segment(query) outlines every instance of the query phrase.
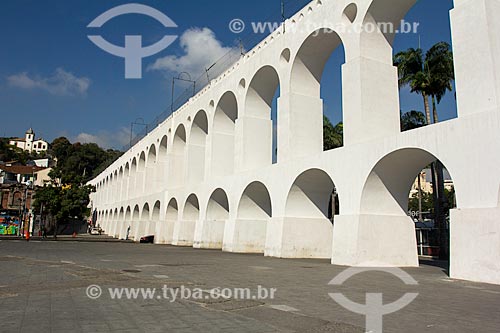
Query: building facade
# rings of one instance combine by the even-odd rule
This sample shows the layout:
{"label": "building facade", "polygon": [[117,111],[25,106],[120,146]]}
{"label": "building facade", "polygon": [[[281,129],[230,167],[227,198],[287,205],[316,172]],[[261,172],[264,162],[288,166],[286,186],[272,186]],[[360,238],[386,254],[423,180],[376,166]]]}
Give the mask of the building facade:
{"label": "building facade", "polygon": [[48,149],[48,143],[42,139],[35,139],[35,131],[31,128],[25,132],[25,139],[19,138],[10,140],[9,144],[30,153],[34,152],[39,153],[46,152]]}

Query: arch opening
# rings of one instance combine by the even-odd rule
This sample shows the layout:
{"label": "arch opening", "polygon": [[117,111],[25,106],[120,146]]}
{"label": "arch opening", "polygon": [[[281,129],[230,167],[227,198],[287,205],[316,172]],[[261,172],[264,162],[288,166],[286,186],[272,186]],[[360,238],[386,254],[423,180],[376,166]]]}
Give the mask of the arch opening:
{"label": "arch opening", "polygon": [[147,234],[148,225],[150,221],[150,207],[148,203],[145,203],[141,211],[137,231],[136,240],[139,241],[141,237],[149,236]]}
{"label": "arch opening", "polygon": [[332,245],[333,227],[332,222],[334,215],[338,215],[339,211],[338,201],[336,198],[336,188],[331,178],[325,171],[318,169],[311,169],[304,172],[297,177],[290,188],[286,202],[284,223],[283,224],[283,243],[287,245],[283,249],[282,256],[287,257],[322,258],[331,258],[332,254]]}
{"label": "arch opening", "polygon": [[186,221],[196,221],[199,219],[200,209],[199,201],[196,195],[192,194],[187,198],[186,203],[184,209],[183,220]]}
{"label": "arch opening", "polygon": [[238,106],[236,97],[233,92],[227,91],[221,98],[216,108],[213,122],[212,145],[211,172],[213,176],[222,176],[232,174],[234,171],[235,157],[235,133],[236,121],[238,117]]}
{"label": "arch opening", "polygon": [[121,235],[120,238],[127,240],[129,240],[131,235],[130,233],[131,231],[131,223],[132,225],[131,218],[131,208],[132,207],[128,206],[125,213],[124,217],[124,221],[122,225],[122,228],[120,234]]}
{"label": "arch opening", "polygon": [[115,226],[114,224],[113,228],[111,232],[111,235],[116,238],[120,238],[121,236],[121,231],[123,227],[123,226],[126,222],[125,223],[125,218],[124,213],[125,215],[124,208],[125,207],[121,207],[117,216]]}
{"label": "arch opening", "polygon": [[160,142],[159,150],[159,154],[161,158],[166,158],[167,152],[168,142],[168,138],[165,134],[165,136],[163,136]]}
{"label": "arch opening", "polygon": [[176,225],[174,231],[174,245],[183,246],[192,246],[194,242],[194,237],[196,224],[199,218],[200,211],[198,198],[192,193],[186,200],[182,214],[182,219]]}
{"label": "arch opening", "polygon": [[174,227],[178,219],[179,214],[178,209],[178,204],[176,199],[172,198],[169,202],[166,209],[165,222],[161,224],[160,231],[160,243],[172,244],[173,239]]}
{"label": "arch opening", "polygon": [[137,194],[142,194],[144,190],[145,179],[146,175],[146,154],[144,151],[140,154],[137,166],[136,177],[136,182],[135,180],[136,186],[136,190]]}
{"label": "arch opening", "polygon": [[[165,181],[164,180],[168,179],[168,165],[167,161],[168,143],[168,138],[165,134],[165,136],[163,136],[160,142],[158,150],[158,159],[157,157],[158,165],[157,169],[158,175],[158,179],[162,185],[166,185]],[[161,187],[164,188],[164,186]]]}
{"label": "arch opening", "polygon": [[124,191],[124,170],[123,166],[121,166],[118,173],[117,195],[118,200],[121,201],[124,199],[123,193]]}
{"label": "arch opening", "polygon": [[246,94],[245,119],[243,150],[244,151],[242,165],[242,169],[251,170],[277,162],[277,122],[278,120],[277,103],[280,93],[280,80],[277,71],[271,66],[265,66],[258,70],[251,81]]}
{"label": "arch opening", "polygon": [[224,236],[225,223],[229,217],[229,201],[226,192],[219,188],[212,193],[208,202],[206,213],[206,219],[203,223],[201,243],[201,248],[209,248],[222,249],[222,245]]}
{"label": "arch opening", "polygon": [[418,265],[417,255],[435,257],[448,260],[449,256],[449,229],[450,219],[449,210],[456,207],[455,189],[452,178],[444,165],[433,154],[419,148],[407,148],[398,150],[387,155],[378,162],[369,174],[362,193],[361,212],[368,219],[367,223],[378,223],[380,230],[378,239],[382,242],[389,241],[381,230],[392,229],[391,239],[397,238],[398,242],[393,242],[393,248],[385,250],[393,256],[407,255],[407,260],[412,260]]}
{"label": "arch opening", "polygon": [[139,241],[138,240],[137,236],[139,232],[140,222],[140,210],[139,205],[136,205],[132,213],[131,220],[131,225],[130,236],[132,240],[137,241]]}
{"label": "arch opening", "polygon": [[186,132],[185,128],[183,124],[178,126],[178,127],[174,135],[172,151],[171,158],[171,162],[169,180],[170,184],[176,187],[180,187],[184,184],[185,176],[185,163],[186,141]]}
{"label": "arch opening", "polygon": [[139,172],[143,172],[145,170],[146,164],[146,155],[144,151],[140,154],[137,170]]}
{"label": "arch opening", "polygon": [[205,168],[206,144],[208,133],[208,118],[206,112],[203,110],[199,110],[193,121],[189,138],[188,159],[188,178],[190,183],[198,183],[203,181],[205,177]]}
{"label": "arch opening", "polygon": [[[365,33],[362,37],[367,49],[375,46],[384,52],[380,56],[391,59],[391,63],[398,67],[399,91],[399,97],[401,114],[400,121],[401,131],[410,130],[448,120],[457,118],[457,99],[455,85],[455,74],[451,32],[450,11],[453,7],[453,1],[434,2],[430,1],[411,1],[407,0],[395,5],[398,14],[394,20],[395,28],[402,33],[394,34],[388,33],[377,30],[371,33]],[[374,2],[368,12],[366,19],[367,23],[387,22],[386,13],[380,8],[381,4]],[[427,38],[420,40],[421,31],[432,30],[432,34],[428,34]]]}
{"label": "arch opening", "polygon": [[348,19],[350,23],[354,23],[355,20],[357,16],[357,12],[358,12],[357,6],[355,3],[351,3],[345,8],[343,13],[344,17]]}
{"label": "arch opening", "polygon": [[148,154],[146,168],[145,182],[148,189],[154,189],[156,186],[158,181],[157,172],[157,152],[156,145],[152,144],[149,149]]}
{"label": "arch opening", "polygon": [[266,186],[260,182],[253,182],[245,189],[240,199],[238,207],[237,216],[235,223],[234,235],[232,241],[232,248],[233,252],[253,253],[264,253],[266,242],[267,227],[272,215],[272,205],[270,195]]}
{"label": "arch opening", "polygon": [[[346,57],[342,40],[338,33],[326,28],[315,30],[306,40],[300,48],[294,61],[292,70],[291,89],[298,109],[292,108],[292,125],[294,130],[303,132],[295,145],[304,154],[311,154],[311,152],[320,152],[342,147],[344,143],[343,122],[343,101],[342,70]],[[302,112],[305,108],[309,112]]]}
{"label": "arch opening", "polygon": [[138,176],[137,173],[137,169],[138,165],[136,156],[134,157],[131,163],[130,173],[129,186],[129,198],[134,197],[135,194],[137,194],[137,180]]}

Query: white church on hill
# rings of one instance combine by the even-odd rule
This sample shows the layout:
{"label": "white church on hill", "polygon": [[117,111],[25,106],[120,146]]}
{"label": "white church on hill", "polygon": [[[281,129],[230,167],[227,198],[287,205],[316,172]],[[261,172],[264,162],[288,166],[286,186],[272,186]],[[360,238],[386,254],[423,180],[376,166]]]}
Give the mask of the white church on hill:
{"label": "white church on hill", "polygon": [[48,147],[48,143],[42,139],[35,140],[35,133],[31,127],[30,129],[26,131],[25,138],[18,138],[10,140],[9,144],[25,151],[39,153],[47,151]]}

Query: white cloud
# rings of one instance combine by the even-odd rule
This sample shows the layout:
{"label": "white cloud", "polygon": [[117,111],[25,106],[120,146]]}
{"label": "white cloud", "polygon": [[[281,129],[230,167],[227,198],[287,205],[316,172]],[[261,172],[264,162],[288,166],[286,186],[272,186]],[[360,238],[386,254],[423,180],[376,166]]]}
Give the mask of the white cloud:
{"label": "white cloud", "polygon": [[[172,55],[157,59],[153,64],[148,67],[148,70],[157,70],[178,73],[187,72],[195,79],[197,75],[201,74],[208,67],[218,60],[227,53],[232,52],[233,54],[237,51],[230,47],[224,47],[220,41],[216,37],[213,31],[208,28],[191,28],[184,32],[180,38],[180,44],[185,54],[181,56]],[[223,69],[220,69],[218,73],[210,73],[214,77],[221,73]],[[229,66],[230,64],[225,65]]]}
{"label": "white cloud", "polygon": [[70,140],[71,142],[90,143],[95,143],[102,148],[107,149],[112,148],[120,150],[125,146],[129,144],[130,140],[130,129],[123,127],[113,132],[105,131],[101,131],[96,134],[92,134],[83,132],[79,134]]}
{"label": "white cloud", "polygon": [[9,86],[25,89],[41,89],[46,91],[53,95],[64,96],[85,95],[91,83],[91,79],[84,77],[77,77],[73,74],[61,68],[57,68],[54,74],[48,77],[35,76],[31,76],[26,72],[24,72],[10,76],[7,79]]}

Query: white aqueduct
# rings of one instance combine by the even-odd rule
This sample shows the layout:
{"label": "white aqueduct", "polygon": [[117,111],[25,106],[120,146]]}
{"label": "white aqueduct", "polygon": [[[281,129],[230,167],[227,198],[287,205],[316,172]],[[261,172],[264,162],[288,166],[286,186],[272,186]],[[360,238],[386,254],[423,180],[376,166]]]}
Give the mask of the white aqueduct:
{"label": "white aqueduct", "polygon": [[[286,22],[287,29],[274,32],[128,151],[124,155],[90,183],[98,188],[91,198],[100,223],[109,234],[123,238],[130,225],[132,238],[154,233],[156,243],[219,249],[232,252],[263,253],[267,256],[287,258],[331,258],[332,264],[418,266],[414,224],[406,214],[409,190],[418,172],[432,161],[439,159],[453,177],[458,208],[451,211],[450,271],[451,277],[500,284],[500,20],[500,0],[456,0],[451,19],[458,108],[458,118],[401,134],[397,70],[393,65],[392,34],[385,34],[376,29],[349,29],[379,22],[400,22],[417,0],[314,0]],[[323,152],[322,141],[323,102],[320,96],[321,76],[328,58],[343,43],[346,63],[342,65],[344,148]],[[279,86],[277,134],[278,162],[273,164],[271,102]],[[335,185],[340,201],[340,213],[332,224],[328,218],[329,199]]]}

